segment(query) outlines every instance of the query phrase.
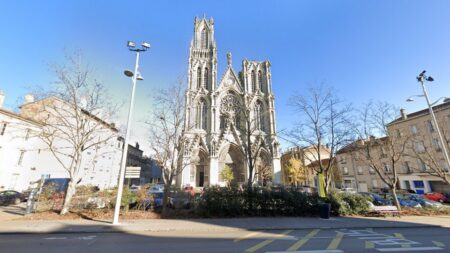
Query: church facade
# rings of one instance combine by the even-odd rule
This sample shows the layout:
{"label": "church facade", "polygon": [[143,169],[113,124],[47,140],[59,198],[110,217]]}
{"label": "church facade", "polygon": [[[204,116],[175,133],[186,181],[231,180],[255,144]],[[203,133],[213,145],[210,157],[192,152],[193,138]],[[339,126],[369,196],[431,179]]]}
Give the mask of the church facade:
{"label": "church facade", "polygon": [[188,74],[188,85],[186,93],[186,102],[185,121],[182,140],[184,141],[182,165],[185,169],[177,176],[177,185],[182,186],[204,187],[210,185],[225,185],[227,180],[222,177],[222,170],[228,166],[233,172],[233,183],[240,184],[246,183],[250,174],[250,168],[254,168],[251,175],[255,183],[265,184],[270,182],[275,184],[280,183],[281,173],[279,146],[276,133],[274,97],[272,90],[271,65],[269,61],[257,61],[243,60],[241,70],[237,73],[233,70],[231,53],[227,54],[228,65],[224,73],[219,78],[217,74],[217,50],[214,35],[214,19],[194,19],[194,35],[190,47]]}

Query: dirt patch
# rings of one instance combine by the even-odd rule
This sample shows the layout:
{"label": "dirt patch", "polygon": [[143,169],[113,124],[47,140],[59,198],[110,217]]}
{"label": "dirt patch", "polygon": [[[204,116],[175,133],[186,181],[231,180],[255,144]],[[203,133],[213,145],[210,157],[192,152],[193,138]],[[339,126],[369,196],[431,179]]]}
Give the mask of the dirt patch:
{"label": "dirt patch", "polygon": [[[48,211],[35,213],[19,218],[19,220],[75,220],[80,219],[100,221],[112,221],[114,210],[81,210],[79,211],[72,211],[64,215],[59,215],[59,212],[55,211]],[[130,220],[139,219],[160,219],[161,217],[160,213],[149,211],[138,211],[132,210],[124,213],[123,210],[120,214],[120,219]]]}

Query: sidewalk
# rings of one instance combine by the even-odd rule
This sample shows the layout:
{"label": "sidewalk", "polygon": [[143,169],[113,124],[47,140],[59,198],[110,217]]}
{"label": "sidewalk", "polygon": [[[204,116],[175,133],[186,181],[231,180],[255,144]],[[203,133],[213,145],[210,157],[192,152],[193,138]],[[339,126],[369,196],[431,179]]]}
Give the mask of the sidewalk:
{"label": "sidewalk", "polygon": [[326,220],[318,218],[294,217],[242,218],[218,219],[201,219],[181,220],[159,219],[122,221],[122,224],[116,226],[103,222],[84,220],[37,221],[16,220],[0,222],[0,234],[54,233],[103,233],[126,232],[146,232],[169,231],[184,231],[188,232],[199,231],[229,231],[244,230],[307,229],[319,228],[323,229],[360,228],[387,228],[438,227],[443,227],[450,228],[450,216],[436,216],[432,217],[418,216],[406,216],[401,218],[395,217],[382,218],[354,217],[339,217]]}

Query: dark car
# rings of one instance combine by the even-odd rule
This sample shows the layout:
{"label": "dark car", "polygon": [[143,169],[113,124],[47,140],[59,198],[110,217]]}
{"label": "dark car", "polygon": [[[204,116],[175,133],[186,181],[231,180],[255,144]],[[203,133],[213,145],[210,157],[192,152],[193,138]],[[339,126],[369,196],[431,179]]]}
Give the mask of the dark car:
{"label": "dark car", "polygon": [[361,192],[360,194],[371,199],[372,203],[377,206],[390,205],[392,205],[392,201],[388,199],[385,199],[381,196],[379,194],[366,192]]}
{"label": "dark car", "polygon": [[9,205],[13,204],[15,205],[20,204],[23,200],[22,194],[16,191],[10,190],[6,190],[8,191],[4,191],[0,192],[0,205]]}

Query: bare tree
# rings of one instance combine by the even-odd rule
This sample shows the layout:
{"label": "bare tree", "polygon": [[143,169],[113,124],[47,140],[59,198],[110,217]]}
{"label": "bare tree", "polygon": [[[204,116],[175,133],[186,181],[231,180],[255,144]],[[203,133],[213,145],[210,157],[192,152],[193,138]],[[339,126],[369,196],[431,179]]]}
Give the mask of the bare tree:
{"label": "bare tree", "polygon": [[310,147],[305,150],[305,158],[318,163],[314,168],[320,179],[323,174],[324,193],[327,194],[332,178],[332,169],[333,163],[327,162],[333,160],[337,150],[346,145],[351,139],[352,133],[349,120],[352,110],[350,105],[345,103],[337,97],[336,92],[332,88],[321,85],[313,88],[309,88],[306,94],[294,95],[290,100],[290,104],[299,117],[298,121],[293,129],[287,133],[287,138],[293,143],[298,146]]}
{"label": "bare tree", "polygon": [[[414,158],[420,161],[425,165],[424,169],[416,168],[420,172],[424,172],[441,179],[447,184],[450,185],[450,175],[448,166],[444,159],[442,155],[443,150],[440,143],[437,140],[426,143],[424,141],[431,138],[430,137],[418,134],[413,136],[412,137],[407,152],[407,156]],[[448,142],[448,129],[443,128],[443,137],[447,144]],[[445,126],[445,122],[440,122],[440,126]]]}
{"label": "bare tree", "polygon": [[190,165],[183,161],[185,138],[182,133],[183,129],[185,108],[184,87],[183,82],[179,81],[176,85],[163,90],[159,90],[154,97],[154,103],[152,110],[151,121],[147,122],[149,127],[150,147],[152,151],[152,155],[162,170],[164,185],[163,213],[167,211],[168,197],[172,183],[177,176],[181,174],[185,167]]}
{"label": "bare tree", "polygon": [[22,108],[23,115],[43,123],[43,127],[38,137],[44,142],[53,156],[64,169],[68,172],[69,180],[62,209],[60,214],[66,214],[69,210],[72,197],[76,192],[76,187],[83,179],[84,175],[81,168],[86,150],[94,149],[96,154],[111,140],[118,137],[118,131],[113,124],[108,123],[103,119],[111,119],[114,115],[116,107],[110,100],[102,84],[95,79],[93,70],[82,63],[80,53],[65,57],[67,61],[66,65],[57,65],[53,67],[57,80],[53,89],[43,94],[43,98],[36,102],[25,104]]}
{"label": "bare tree", "polygon": [[399,181],[398,177],[401,165],[402,157],[406,154],[409,138],[405,136],[401,136],[390,133],[387,127],[389,123],[396,119],[396,114],[397,110],[394,106],[387,103],[378,102],[378,103],[368,102],[360,112],[360,121],[357,126],[356,131],[359,140],[354,143],[355,150],[360,153],[361,157],[365,157],[367,160],[371,169],[373,169],[380,178],[389,188],[393,195],[395,204],[399,210],[401,208],[396,194],[397,186]]}

